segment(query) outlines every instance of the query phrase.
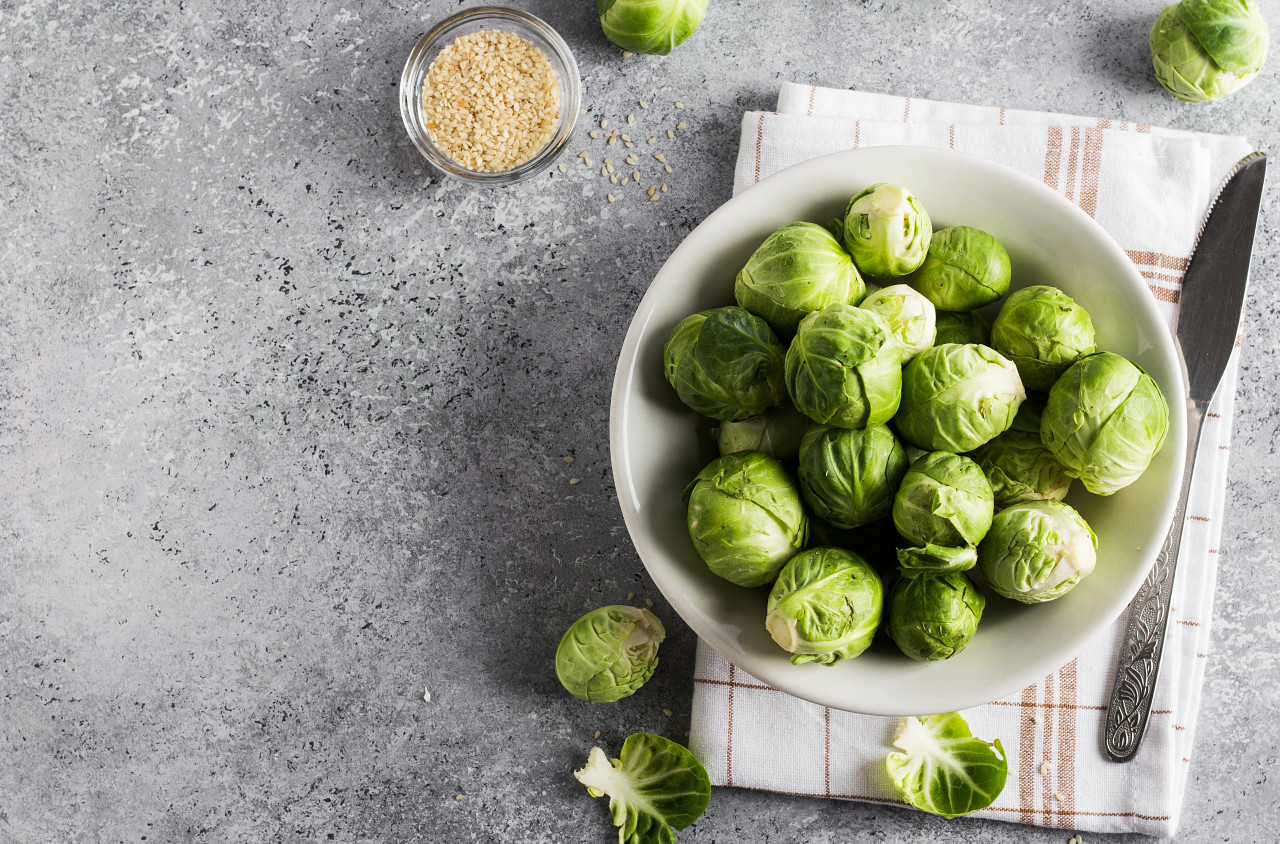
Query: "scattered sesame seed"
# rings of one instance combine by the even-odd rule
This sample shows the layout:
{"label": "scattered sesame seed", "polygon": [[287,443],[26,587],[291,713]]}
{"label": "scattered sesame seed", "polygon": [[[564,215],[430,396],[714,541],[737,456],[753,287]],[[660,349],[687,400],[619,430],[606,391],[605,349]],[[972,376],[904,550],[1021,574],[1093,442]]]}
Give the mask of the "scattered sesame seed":
{"label": "scattered sesame seed", "polygon": [[577,157],[582,158],[584,159],[588,157],[589,153],[585,150],[578,153]]}
{"label": "scattered sesame seed", "polygon": [[633,171],[632,176],[632,180],[638,183],[640,180],[638,171]]}
{"label": "scattered sesame seed", "polygon": [[1063,802],[1064,798],[1061,792],[1055,791],[1052,796],[1055,801],[1059,803]]}
{"label": "scattered sesame seed", "polygon": [[632,114],[628,114],[626,120],[628,124],[633,124],[634,122],[634,115]]}
{"label": "scattered sesame seed", "polygon": [[650,137],[647,141],[648,144],[652,144],[656,142],[657,138],[656,136],[652,136],[654,137]]}
{"label": "scattered sesame seed", "polygon": [[669,174],[673,172],[673,170],[669,164],[665,164],[667,165],[664,165],[664,171]]}
{"label": "scattered sesame seed", "polygon": [[636,155],[632,154],[626,157],[625,162],[629,164],[634,165],[638,163],[638,159]]}
{"label": "scattered sesame seed", "polygon": [[601,119],[599,125],[601,129],[605,129],[608,127],[608,123],[607,119]]}
{"label": "scattered sesame seed", "polygon": [[654,607],[654,603],[652,599],[648,598],[645,599],[646,606],[650,607]]}
{"label": "scattered sesame seed", "polygon": [[562,458],[563,462],[567,464],[572,464],[576,458],[570,455]]}
{"label": "scattered sesame seed", "polygon": [[605,157],[602,161],[606,164],[610,164],[614,163],[614,158],[610,157]]}
{"label": "scattered sesame seed", "polygon": [[649,201],[654,202],[660,201],[659,200],[659,195],[655,194],[656,195],[651,196],[649,200]]}
{"label": "scattered sesame seed", "polygon": [[630,51],[623,51],[622,55],[624,58],[628,58],[633,57],[634,53]]}
{"label": "scattered sesame seed", "polygon": [[648,109],[649,107],[648,103],[644,101],[639,101],[639,106],[643,109]]}
{"label": "scattered sesame seed", "polygon": [[429,690],[424,688],[423,701],[428,703],[431,702],[431,694]]}
{"label": "scattered sesame seed", "polygon": [[660,192],[664,193],[668,192],[668,187],[666,183],[665,182],[661,184]]}
{"label": "scattered sesame seed", "polygon": [[665,155],[661,153],[656,153],[653,157],[658,161],[665,164],[666,160]]}
{"label": "scattered sesame seed", "polygon": [[575,485],[581,482],[582,478],[578,477],[574,477],[569,480],[570,485]]}
{"label": "scattered sesame seed", "polygon": [[455,801],[462,801],[466,799],[466,796],[462,794],[459,794],[454,797]]}
{"label": "scattered sesame seed", "polygon": [[601,167],[600,175],[603,176],[607,176],[608,174],[608,170],[607,165]]}
{"label": "scattered sesame seed", "polygon": [[617,174],[612,174],[609,178],[612,184],[617,185],[618,183],[618,178]]}
{"label": "scattered sesame seed", "polygon": [[656,187],[652,186],[647,190],[647,194],[652,197],[656,191]]}
{"label": "scattered sesame seed", "polygon": [[620,135],[620,139],[625,142],[629,143],[631,140],[630,136],[624,133]]}
{"label": "scattered sesame seed", "polygon": [[678,122],[675,128],[678,130],[683,130],[687,128],[687,124],[683,122]]}
{"label": "scattered sesame seed", "polygon": [[579,111],[579,115],[586,115],[587,113],[587,109],[585,108],[580,108]]}
{"label": "scattered sesame seed", "polygon": [[592,167],[593,163],[591,159],[586,157],[583,161],[584,165],[588,167]]}
{"label": "scattered sesame seed", "polygon": [[593,738],[595,739],[599,739],[601,735],[601,731],[597,730],[593,733]]}
{"label": "scattered sesame seed", "polygon": [[635,596],[635,592],[633,591],[628,593],[626,600],[629,601],[633,600]]}
{"label": "scattered sesame seed", "polygon": [[670,717],[673,715],[673,711],[669,709],[664,708],[662,711],[665,716]]}
{"label": "scattered sesame seed", "polygon": [[628,149],[633,149],[634,147],[634,143],[629,141],[625,143],[625,147]]}
{"label": "scattered sesame seed", "polygon": [[1042,717],[1037,713],[1033,713],[1031,717],[1033,723],[1038,725],[1042,723]]}
{"label": "scattered sesame seed", "polygon": [[599,139],[599,132],[595,130],[589,131],[589,136],[593,139]]}
{"label": "scattered sesame seed", "polygon": [[678,101],[677,100],[674,104],[677,109],[684,109],[684,106],[682,102]]}
{"label": "scattered sesame seed", "polygon": [[666,130],[666,134],[669,139],[674,139],[674,133],[671,129],[667,129],[669,130]]}
{"label": "scattered sesame seed", "polygon": [[558,164],[558,168],[559,172],[564,173],[568,172],[567,171],[566,167],[561,163],[562,164]]}
{"label": "scattered sesame seed", "polygon": [[615,199],[614,195],[610,193],[610,194],[607,195],[607,201],[610,203],[614,203]]}
{"label": "scattered sesame seed", "polygon": [[1039,768],[1039,773],[1043,776],[1047,776],[1051,770],[1048,761],[1041,761]]}

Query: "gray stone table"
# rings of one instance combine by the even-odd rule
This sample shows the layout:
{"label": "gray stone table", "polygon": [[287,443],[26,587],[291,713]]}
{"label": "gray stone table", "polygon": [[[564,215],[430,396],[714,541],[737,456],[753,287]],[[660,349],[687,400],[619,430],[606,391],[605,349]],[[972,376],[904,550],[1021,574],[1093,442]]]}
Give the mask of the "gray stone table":
{"label": "gray stone table", "polygon": [[[1085,113],[1246,136],[1268,148],[1280,129],[1280,63],[1228,102],[1193,108],[1166,97],[1149,76],[1145,33],[1161,2],[716,0],[703,30],[669,59],[624,58],[603,39],[588,0],[521,3],[562,31],[579,58],[591,115],[619,118],[643,98],[663,109],[682,99],[689,128],[671,148],[670,192],[657,204],[632,195],[608,206],[600,177],[553,172],[514,190],[474,191],[436,177],[405,138],[397,108],[398,73],[416,36],[458,2],[0,0],[0,671],[0,842],[605,842],[615,839],[605,810],[571,778],[598,730],[609,747],[641,728],[682,739],[688,728],[694,638],[650,583],[621,522],[608,462],[608,400],[616,356],[630,317],[658,265],[692,228],[729,197],[741,112],[771,107],[782,79],[993,105]],[[1213,646],[1181,838],[1189,842],[1270,840],[1280,820],[1276,710],[1280,670],[1277,390],[1280,248],[1275,187],[1267,195],[1248,316]],[[938,819],[891,808],[719,789],[708,812],[681,842],[1062,842],[1070,832]],[[660,671],[644,693],[608,708],[585,706],[561,691],[549,666],[560,631],[583,610],[634,593],[655,600],[670,632]],[[1265,13],[1280,26],[1280,2],[1264,0]]]}

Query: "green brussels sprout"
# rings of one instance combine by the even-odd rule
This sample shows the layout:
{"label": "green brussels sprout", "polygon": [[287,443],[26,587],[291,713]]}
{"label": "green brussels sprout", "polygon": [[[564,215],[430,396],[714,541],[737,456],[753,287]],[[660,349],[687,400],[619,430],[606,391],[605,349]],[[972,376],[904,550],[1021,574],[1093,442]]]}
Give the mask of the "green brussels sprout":
{"label": "green brussels sprout", "polygon": [[999,739],[989,742],[974,737],[968,725],[957,712],[918,717],[908,715],[901,722],[892,742],[900,751],[890,753],[886,760],[887,771],[895,787],[907,803],[922,811],[948,818],[963,816],[990,806],[1002,792],[1007,782],[1008,759]]}
{"label": "green brussels sprout", "polygon": [[968,571],[977,564],[977,555],[975,546],[952,547],[929,544],[919,548],[897,548],[896,555],[899,565],[899,572],[902,577],[913,577],[920,574],[939,574]]}
{"label": "green brussels sprout", "polygon": [[948,344],[928,349],[909,362],[903,370],[901,403],[894,420],[899,433],[907,443],[931,451],[968,452],[1007,430],[1026,394],[1015,365],[991,348],[974,344]]}
{"label": "green brussels sprout", "polygon": [[1075,361],[1096,351],[1094,329],[1090,315],[1072,299],[1060,290],[1051,286],[1039,285],[1018,290],[1008,297],[991,327],[991,346],[1015,363],[1025,388],[1047,392],[1060,375]]}
{"label": "green brussels sprout", "polygon": [[741,421],[721,423],[716,434],[719,453],[723,455],[744,451],[762,452],[782,461],[795,460],[798,454],[801,440],[811,424],[811,420],[796,410],[786,398],[782,403],[758,416]]}
{"label": "green brussels sprout", "polygon": [[1040,430],[1042,442],[1063,467],[1069,477],[1080,479],[1088,491],[1101,495],[1111,495],[1138,479],[1162,445],[1168,428],[1168,407],[1157,385],[1142,369],[1119,355],[1103,352],[1082,359],[1065,372],[1050,391]]}
{"label": "green brussels sprout", "polygon": [[1021,405],[1010,429],[968,454],[982,469],[992,486],[996,506],[1001,508],[1025,501],[1050,499],[1061,500],[1067,495],[1072,481],[1056,458],[1043,444],[1040,433],[1044,403],[1038,396],[1035,400],[1029,398]]}
{"label": "green brussels sprout", "polygon": [[739,421],[760,414],[779,403],[785,394],[784,379],[784,348],[765,321],[741,308],[726,306],[691,315],[677,325],[664,346],[664,372],[682,402],[697,412],[721,421]]}
{"label": "green brussels sprout", "polygon": [[610,42],[624,51],[657,55],[668,55],[685,41],[703,22],[709,0],[596,0],[597,9],[604,33]]}
{"label": "green brussels sprout", "polygon": [[1001,596],[1025,603],[1040,603],[1061,597],[1094,569],[1096,561],[1097,538],[1078,512],[1061,501],[1043,500],[1019,503],[1005,509],[995,516],[990,530],[978,547],[978,564],[989,586]]}
{"label": "green brussels sprout", "polygon": [[912,464],[903,479],[893,503],[892,514],[895,527],[903,537],[917,546],[935,545],[953,547],[976,545],[990,528],[994,511],[993,496],[990,483],[975,462],[961,455],[938,451],[927,454]]}
{"label": "green brussels sprout", "polygon": [[910,274],[923,263],[931,240],[932,224],[929,216],[918,199],[904,187],[885,183],[872,185],[850,199],[843,221],[844,243],[860,272],[879,278],[894,278]]}
{"label": "green brussels sprout", "polygon": [[1252,0],[1184,0],[1165,8],[1156,19],[1149,36],[1149,46],[1156,77],[1162,86],[1178,99],[1189,102],[1204,102],[1228,95],[1251,81],[1265,64],[1269,46],[1269,31],[1258,4]]}
{"label": "green brussels sprout", "polygon": [[926,258],[913,277],[914,286],[940,310],[968,312],[996,301],[1008,292],[1011,279],[1011,265],[1007,252],[993,236],[981,230],[965,226],[957,226],[936,231],[930,242]]}
{"label": "green brussels sprout", "polygon": [[890,515],[895,493],[908,468],[908,462],[904,448],[887,426],[880,424],[860,429],[844,429],[814,424],[802,439],[799,454],[799,480],[802,497],[814,515],[839,528],[850,529]]}
{"label": "green brussels sprout", "polygon": [[910,286],[902,284],[885,287],[867,296],[859,307],[873,311],[885,319],[903,351],[903,362],[908,361],[924,350],[934,345],[936,332],[935,321],[936,310],[931,302]]}
{"label": "green brussels sprout", "polygon": [[760,452],[743,452],[718,458],[703,469],[684,491],[683,499],[687,504],[687,526],[695,549],[713,573],[740,586],[755,587],[772,582],[783,565],[805,545],[808,532],[808,520],[796,485],[777,460]]}
{"label": "green brussels sprout", "polygon": [[665,630],[659,619],[647,610],[625,605],[599,607],[584,615],[568,628],[557,647],[555,659],[556,675],[564,687],[577,698],[591,702],[611,702],[630,696],[652,676],[658,661],[658,647],[665,637]]}
{"label": "green brussels sprout", "polygon": [[959,572],[900,578],[892,587],[888,601],[888,634],[906,656],[919,661],[936,661],[950,658],[964,650],[974,636],[985,606],[985,599],[966,575]]}
{"label": "green brussels sprout", "polygon": [[753,254],[736,278],[734,291],[738,305],[766,320],[778,335],[788,337],[794,335],[797,325],[804,316],[832,304],[858,304],[865,293],[865,286],[852,260],[837,240],[823,227],[807,222],[797,222],[783,226],[769,236]]}
{"label": "green brussels sprout", "polygon": [[887,323],[873,312],[850,305],[833,305],[803,318],[785,357],[785,383],[794,406],[814,421],[839,427],[855,428],[887,422],[897,410],[901,394],[901,351]]}
{"label": "green brussels sprout", "polygon": [[883,607],[884,589],[879,575],[863,558],[849,551],[829,547],[811,549],[794,556],[782,570],[770,593],[767,605],[766,627],[776,643],[792,654],[792,664],[812,662],[830,665],[858,656],[870,645],[879,624]]}
{"label": "green brussels sprout", "polygon": [[682,830],[698,819],[709,805],[711,785],[705,768],[687,748],[664,737],[648,733],[635,733],[625,739],[618,759],[610,759],[600,747],[593,747],[583,768],[573,774],[593,798],[609,795],[609,808],[614,825],[619,828],[619,844],[674,844],[676,830]]}
{"label": "green brussels sprout", "polygon": [[988,322],[975,311],[959,312],[938,310],[935,318],[936,330],[935,345],[956,344],[972,344],[989,345],[990,337],[990,328]]}

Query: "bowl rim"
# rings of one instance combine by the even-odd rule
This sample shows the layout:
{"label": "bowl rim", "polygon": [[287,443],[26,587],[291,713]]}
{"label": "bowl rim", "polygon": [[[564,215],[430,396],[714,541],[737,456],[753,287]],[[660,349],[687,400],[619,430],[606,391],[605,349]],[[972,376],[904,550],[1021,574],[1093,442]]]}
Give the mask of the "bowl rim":
{"label": "bowl rim", "polygon": [[[799,174],[819,170],[829,172],[851,156],[898,154],[949,159],[1018,182],[1031,193],[1093,231],[1099,245],[1125,273],[1128,283],[1145,291],[1147,286],[1133,262],[1106,229],[1078,206],[1039,181],[1011,167],[976,155],[938,147],[906,145],[886,145],[837,151],[800,162],[771,175],[726,201],[690,232],[662,263],[637,307],[620,349],[611,396],[609,426],[611,467],[618,501],[628,533],[648,574],[668,602],[696,634],[731,663],[761,681],[793,696],[835,709],[874,715],[930,714],[926,711],[908,713],[859,701],[852,702],[809,686],[795,689],[781,666],[751,665],[751,655],[717,630],[689,596],[667,588],[654,562],[662,552],[644,528],[644,519],[634,503],[639,500],[624,444],[624,421],[643,339],[658,308],[657,281],[684,252],[700,249],[717,220],[735,214],[740,207],[765,201]],[[929,710],[940,712],[960,710],[998,700],[1037,682],[1067,664],[1122,615],[1147,576],[1163,542],[1157,542],[1138,551],[1141,560],[1095,622],[1095,627],[1078,638],[1045,646],[1043,658],[1019,667],[1011,666],[999,684],[986,691],[965,694],[952,691],[946,707]],[[1155,354],[1170,361],[1178,395],[1164,395],[1169,407],[1169,429],[1161,448],[1174,450],[1177,469],[1159,509],[1160,536],[1167,534],[1185,471],[1186,381],[1180,352],[1153,295],[1137,297],[1142,320],[1165,329],[1155,333]]]}
{"label": "bowl rim", "polygon": [[[468,184],[480,186],[502,186],[524,181],[546,170],[568,146],[581,108],[581,77],[574,55],[564,38],[544,20],[528,12],[511,7],[488,5],[463,9],[438,21],[417,39],[406,60],[399,82],[398,98],[402,122],[413,145],[436,170]],[[431,53],[462,26],[490,22],[515,21],[529,28],[540,42],[534,45],[553,54],[550,59],[561,63],[566,71],[564,79],[557,70],[557,83],[561,92],[560,118],[551,138],[534,156],[513,168],[502,171],[477,171],[466,168],[441,151],[435,144],[421,119],[421,84],[419,70],[425,75]],[[528,38],[530,33],[516,33]]]}

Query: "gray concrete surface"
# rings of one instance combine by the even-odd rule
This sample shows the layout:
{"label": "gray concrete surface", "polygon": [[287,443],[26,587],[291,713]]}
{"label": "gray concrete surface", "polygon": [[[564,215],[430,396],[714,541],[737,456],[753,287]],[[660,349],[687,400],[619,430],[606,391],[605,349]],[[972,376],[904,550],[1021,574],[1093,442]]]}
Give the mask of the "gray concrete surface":
{"label": "gray concrete surface", "polygon": [[[782,79],[987,104],[1085,113],[1246,136],[1272,149],[1280,126],[1280,61],[1228,102],[1195,108],[1164,96],[1149,76],[1145,33],[1161,2],[715,1],[703,30],[670,59],[624,58],[604,41],[587,0],[519,3],[558,27],[578,55],[592,116],[622,117],[637,99],[688,104],[665,200],[605,203],[602,179],[552,173],[518,188],[483,193],[440,181],[406,141],[396,106],[399,70],[416,36],[459,2],[260,1],[68,2],[0,0],[0,642],[0,842],[602,842],[614,839],[605,810],[571,778],[598,730],[611,746],[640,728],[682,739],[687,728],[694,638],[656,594],[630,544],[617,508],[608,461],[608,400],[615,359],[629,318],[659,263],[692,227],[729,197],[741,111],[771,107]],[[1251,842],[1273,837],[1280,811],[1275,764],[1280,751],[1277,521],[1278,201],[1272,186],[1256,252],[1212,656],[1180,841]],[[950,823],[892,808],[717,789],[711,809],[681,842],[1064,842],[1070,834],[994,823]],[[582,611],[632,592],[655,599],[671,634],[659,672],[644,693],[605,709],[570,699],[549,668],[559,632]],[[1262,2],[1275,26],[1280,3]]]}

